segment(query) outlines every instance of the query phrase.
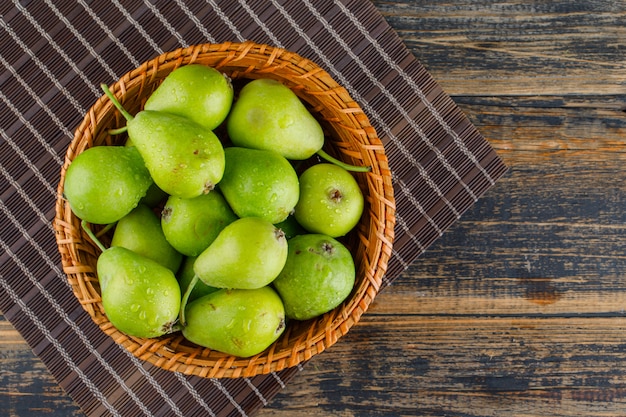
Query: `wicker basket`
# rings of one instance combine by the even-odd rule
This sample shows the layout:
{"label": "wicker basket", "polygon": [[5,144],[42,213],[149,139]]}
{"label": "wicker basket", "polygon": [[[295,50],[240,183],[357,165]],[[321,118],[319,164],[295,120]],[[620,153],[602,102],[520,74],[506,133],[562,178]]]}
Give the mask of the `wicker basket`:
{"label": "wicker basket", "polygon": [[[286,50],[250,42],[240,43],[204,44],[181,49],[156,57],[123,76],[111,89],[131,115],[140,111],[146,99],[169,73],[180,66],[197,62],[212,66],[229,75],[233,80],[265,77],[277,79],[289,86],[309,107],[327,133],[325,151],[346,162],[373,167],[371,172],[354,174],[366,197],[365,211],[359,224],[343,241],[353,253],[357,267],[357,281],[350,297],[339,307],[317,318],[302,322],[291,321],[280,339],[262,353],[250,358],[239,358],[200,347],[184,339],[180,332],[154,339],[135,338],[118,331],[108,320],[103,310],[98,281],[95,271],[99,250],[84,233],[77,218],[62,197],[65,172],[74,157],[89,147],[103,145],[119,145],[125,137],[108,135],[106,130],[126,125],[124,119],[105,96],[101,97],[87,113],[67,151],[65,163],[61,171],[54,227],[64,270],[75,295],[85,310],[103,331],[137,357],[165,369],[203,377],[248,377],[294,366],[325,350],[349,331],[367,309],[379,290],[392,249],[395,210],[391,174],[382,144],[366,116],[344,88],[339,85],[322,69],[312,62]],[[105,234],[102,238],[106,244],[108,238]]]}

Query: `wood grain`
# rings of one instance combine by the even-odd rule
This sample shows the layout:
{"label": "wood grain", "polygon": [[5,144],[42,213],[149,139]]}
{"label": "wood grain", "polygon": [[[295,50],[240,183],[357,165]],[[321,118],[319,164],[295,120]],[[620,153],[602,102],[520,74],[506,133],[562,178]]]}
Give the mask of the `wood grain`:
{"label": "wood grain", "polygon": [[6,319],[0,315],[0,415],[9,417],[18,416],[77,416],[84,415],[77,405],[71,400],[54,379],[40,359],[35,356],[29,346],[20,335]]}
{"label": "wood grain", "polygon": [[587,1],[533,1],[497,2],[464,0],[452,2],[401,2],[379,1],[374,2],[416,56],[431,72],[442,86],[453,95],[490,96],[514,95],[518,96],[541,95],[562,96],[576,94],[618,94],[623,83],[626,64],[624,52],[626,33],[626,10],[621,2]]}
{"label": "wood grain", "polygon": [[[306,365],[303,372],[258,413],[259,417],[362,416],[626,416],[626,278],[626,215],[624,209],[626,202],[626,5],[622,2],[580,0],[495,2],[483,0],[447,1],[377,1],[373,2],[421,62],[503,157],[511,170],[391,286],[382,291],[366,316],[344,339]],[[0,408],[12,416],[64,416],[81,414],[7,322],[0,319]]]}
{"label": "wood grain", "polygon": [[379,315],[373,312],[346,341],[308,365],[304,373],[260,415],[289,416],[342,415],[390,415],[529,416],[562,415],[566,416],[595,415],[601,410],[606,415],[623,415],[626,390],[622,376],[623,334],[625,322],[623,318],[578,318],[448,317],[400,316]]}
{"label": "wood grain", "polygon": [[598,2],[404,2],[376,1],[377,6],[413,52],[497,150],[511,171],[399,279],[381,293],[364,321],[331,351],[308,364],[303,373],[260,412],[259,416],[417,416],[621,416],[626,414],[624,356],[626,352],[625,231],[626,174],[624,168],[626,129],[624,4]]}

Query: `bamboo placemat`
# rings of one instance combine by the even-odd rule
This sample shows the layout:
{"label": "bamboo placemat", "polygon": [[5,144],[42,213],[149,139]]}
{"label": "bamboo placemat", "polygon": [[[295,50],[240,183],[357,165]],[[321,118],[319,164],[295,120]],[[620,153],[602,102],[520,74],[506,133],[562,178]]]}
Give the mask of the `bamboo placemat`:
{"label": "bamboo placemat", "polygon": [[392,282],[452,224],[507,170],[483,137],[408,50],[368,0],[232,1],[113,0],[109,2],[42,0],[12,0],[0,4],[0,100],[0,232],[0,308],[64,388],[89,416],[113,415],[118,416],[230,416],[249,415],[264,405],[299,372],[299,368],[247,379],[205,379],[169,372],[142,362],[105,336],[78,304],[62,272],[52,226],[59,173],[67,147],[86,110],[101,95],[100,82],[111,84],[126,72],[160,53],[193,44],[251,40],[292,50],[324,67],[364,109],[385,145],[394,177],[397,217],[395,248],[383,285]]}

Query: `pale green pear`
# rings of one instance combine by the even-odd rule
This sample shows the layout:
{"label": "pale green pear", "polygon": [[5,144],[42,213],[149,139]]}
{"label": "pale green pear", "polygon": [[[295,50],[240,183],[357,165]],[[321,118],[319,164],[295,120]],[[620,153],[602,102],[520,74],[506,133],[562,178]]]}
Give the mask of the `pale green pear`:
{"label": "pale green pear", "polygon": [[161,226],[164,234],[169,243],[181,253],[188,256],[197,256],[212,243],[224,227],[238,218],[219,191],[215,190],[193,198],[184,198],[173,196],[168,198],[161,215]]}
{"label": "pale green pear", "polygon": [[183,255],[176,250],[167,240],[162,230],[160,220],[156,214],[147,206],[143,204],[139,204],[136,208],[117,222],[111,242],[111,246],[122,246],[159,263],[176,273],[182,263]]}
{"label": "pale green pear", "polygon": [[144,110],[153,110],[171,113],[186,117],[211,130],[219,126],[226,118],[231,107],[234,93],[230,78],[220,72],[215,68],[200,64],[191,64],[179,67],[169,74],[147,100],[144,106]]}
{"label": "pale green pear", "polygon": [[131,120],[127,122],[129,136],[140,153],[155,183],[168,194],[186,198],[190,198],[207,193],[222,179],[225,165],[224,152],[221,142],[214,133],[184,117],[162,112],[145,110],[140,112]]}
{"label": "pale green pear", "polygon": [[297,160],[303,160],[309,158],[321,149],[324,143],[324,134],[321,126],[294,92],[285,85],[275,80],[267,78],[262,78],[248,82],[241,90],[233,105],[227,120],[227,130],[232,143],[236,146],[258,149],[272,150],[279,153],[288,159]]}
{"label": "pale green pear", "polygon": [[232,290],[222,289],[199,298],[187,305],[186,310],[187,321],[182,330],[183,335],[193,343],[228,354],[240,357],[249,357],[262,352],[278,339],[285,329],[285,314],[281,299],[271,287],[262,287],[258,289],[246,290]]}
{"label": "pale green pear", "polygon": [[97,273],[101,288],[102,304],[106,315],[110,322],[119,330],[131,336],[146,338],[158,337],[172,331],[180,310],[181,294],[179,285],[173,272],[160,264],[123,247],[113,247],[106,250],[98,257],[97,266]]}
{"label": "pale green pear", "polygon": [[294,209],[299,197],[299,184],[298,175],[288,160],[274,151],[261,150],[238,147],[226,147],[225,152],[226,163],[223,178],[219,184],[219,188],[230,206],[239,217],[260,217],[272,223],[277,223],[285,220]]}
{"label": "pale green pear", "polygon": [[350,294],[354,286],[356,273],[354,261],[351,253],[343,244],[329,236],[321,234],[302,234],[289,239],[289,252],[286,264],[277,278],[272,282],[283,300],[287,318],[302,320],[310,319],[327,312],[341,304]]}
{"label": "pale green pear", "polygon": [[303,228],[312,233],[320,233],[335,237],[344,236],[354,228],[360,220],[365,206],[365,198],[355,177],[347,170],[340,166],[329,163],[321,163],[310,166],[299,177],[300,191],[300,197],[294,212],[294,217]]}
{"label": "pale green pear", "polygon": [[253,217],[246,217],[234,221],[224,228],[209,247],[200,254],[194,264],[194,273],[207,285],[220,288],[249,289],[260,288],[272,282],[282,269],[286,261],[288,249],[286,239],[283,232],[268,221]]}
{"label": "pale green pear", "polygon": [[94,224],[109,224],[117,221],[129,213],[145,195],[152,182],[149,172],[146,168],[140,154],[135,148],[119,146],[97,146],[87,149],[75,157],[65,173],[64,186],[64,196],[68,201],[74,214],[81,219]]}

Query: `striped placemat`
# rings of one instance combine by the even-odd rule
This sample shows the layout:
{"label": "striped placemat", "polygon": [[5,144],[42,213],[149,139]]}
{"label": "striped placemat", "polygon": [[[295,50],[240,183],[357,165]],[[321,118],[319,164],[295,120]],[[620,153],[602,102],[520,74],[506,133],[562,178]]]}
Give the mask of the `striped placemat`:
{"label": "striped placemat", "polygon": [[0,308],[61,384],[89,416],[228,416],[249,415],[264,405],[299,372],[298,368],[247,379],[203,379],[166,371],[140,361],[102,333],[76,301],[63,274],[51,223],[60,171],[65,151],[85,112],[100,95],[99,83],[111,83],[144,61],[166,51],[195,44],[251,40],[290,49],[322,65],[339,83],[343,84],[368,115],[385,145],[394,176],[397,210],[396,242],[384,285],[392,281],[474,203],[507,170],[492,148],[413,56],[368,0],[223,0],[113,0],[109,1],[7,0],[0,3],[0,205]]}

